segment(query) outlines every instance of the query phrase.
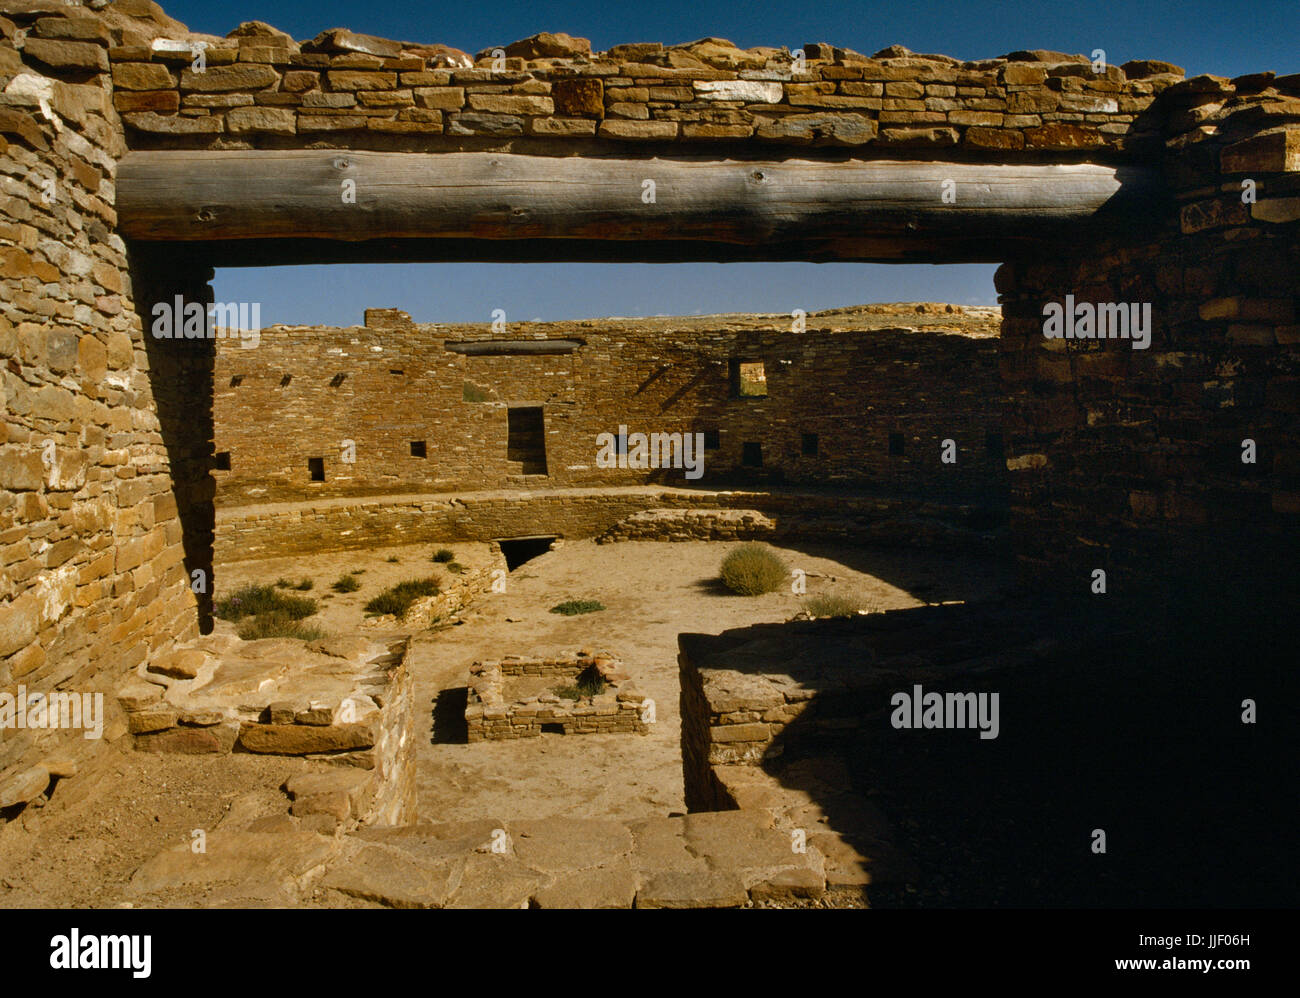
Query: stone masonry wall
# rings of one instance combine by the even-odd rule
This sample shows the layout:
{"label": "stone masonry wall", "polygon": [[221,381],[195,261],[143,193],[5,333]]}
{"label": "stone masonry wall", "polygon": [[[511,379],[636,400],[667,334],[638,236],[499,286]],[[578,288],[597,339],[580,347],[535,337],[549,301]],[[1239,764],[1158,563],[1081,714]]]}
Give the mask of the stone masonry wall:
{"label": "stone masonry wall", "polygon": [[[416,325],[396,310],[368,310],[366,328],[267,328],[253,350],[234,339],[218,339],[215,402],[216,450],[228,455],[230,469],[215,472],[222,506],[318,497],[495,488],[519,484],[554,486],[777,481],[858,484],[939,494],[988,495],[1006,478],[1000,444],[1001,401],[997,372],[997,313],[995,309],[921,305],[839,310],[808,315],[806,332],[791,332],[789,316],[723,316],[681,319],[617,319],[512,325],[504,335],[483,326]],[[618,434],[621,425],[630,433],[716,433],[716,441],[705,439],[702,478],[689,482],[684,470],[600,468],[597,463],[599,433]],[[541,406],[545,428],[546,475],[532,475],[508,448],[510,407]],[[569,353],[470,357],[447,347],[493,340],[527,344],[554,339],[577,344]],[[739,361],[763,363],[766,397],[736,397],[732,365]],[[956,464],[941,461],[943,439],[957,443]],[[310,458],[323,460],[324,482],[311,481]],[[878,328],[883,323],[915,321],[913,328]]]}
{"label": "stone masonry wall", "polygon": [[[124,131],[113,101],[106,49],[122,36],[86,9],[36,0],[0,3],[0,396],[5,414],[0,422],[0,691],[111,691],[120,677],[151,654],[198,633],[197,602],[188,585],[177,500],[149,350],[136,312],[129,250],[115,233],[114,178],[118,160],[126,150]],[[89,754],[102,743],[84,739],[81,731],[0,729],[0,808],[12,807],[44,791],[50,774],[70,775],[69,758]],[[124,730],[118,723],[107,728],[106,738]]]}
{"label": "stone masonry wall", "polygon": [[914,53],[895,45],[870,57],[824,43],[806,44],[798,54],[769,46],[743,50],[713,37],[682,45],[630,44],[593,54],[587,40],[546,34],[481,52],[475,57],[440,46],[390,41],[335,28],[302,43],[256,21],[237,27],[228,37],[174,35],[206,46],[206,70],[195,71],[191,46],[122,45],[110,50],[117,102],[137,148],[273,147],[308,141],[351,148],[446,150],[489,141],[517,149],[606,144],[681,142],[698,147],[721,142],[759,152],[777,147],[838,146],[895,156],[912,151],[1022,159],[1087,153],[1140,154],[1157,137],[1141,118],[1156,93],[1183,77],[1178,66],[1140,60],[1096,71],[1085,56],[1027,50],[977,62]]}
{"label": "stone masonry wall", "polygon": [[758,510],[778,523],[772,539],[801,539],[828,542],[922,545],[931,549],[992,551],[997,548],[995,529],[1005,514],[998,508],[894,498],[876,498],[851,494],[761,490],[725,492],[642,488],[616,490],[559,490],[516,494],[490,493],[320,501],[312,504],[278,504],[222,510],[217,519],[216,561],[221,562],[334,550],[353,550],[388,544],[397,536],[407,543],[481,541],[551,534],[572,539],[600,536],[628,517],[647,509],[735,507]]}
{"label": "stone masonry wall", "polygon": [[[1001,368],[1011,403],[1007,427],[1008,467],[1012,469],[1014,543],[1029,575],[1085,593],[1096,568],[1108,572],[1108,591],[1166,602],[1189,590],[1220,592],[1225,615],[1236,599],[1294,598],[1300,521],[1300,189],[1300,103],[1291,84],[1261,74],[1232,81],[1204,76],[1166,93],[1171,125],[1163,167],[1178,205],[1163,222],[1055,257],[1007,263],[996,276],[1004,307]],[[1152,345],[1139,351],[1123,340],[1045,339],[1042,306],[1067,294],[1082,302],[1139,302],[1152,304]],[[1068,522],[1069,538],[1053,527]]]}

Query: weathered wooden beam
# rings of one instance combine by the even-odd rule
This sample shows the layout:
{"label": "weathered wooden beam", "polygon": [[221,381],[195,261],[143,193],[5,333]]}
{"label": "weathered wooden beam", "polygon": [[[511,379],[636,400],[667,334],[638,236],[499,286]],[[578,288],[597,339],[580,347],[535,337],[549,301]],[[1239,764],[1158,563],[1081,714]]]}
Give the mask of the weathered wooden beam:
{"label": "weathered wooden beam", "polygon": [[[944,257],[944,243],[972,246],[982,240],[981,258],[997,258],[1003,246],[1062,236],[1062,228],[1086,225],[1108,217],[1128,218],[1152,208],[1161,193],[1154,172],[1093,164],[1007,165],[897,161],[739,161],[528,156],[485,152],[430,154],[354,151],[135,151],[123,158],[117,177],[119,232],[126,238],[148,241],[330,240],[343,241],[465,240],[554,241],[545,259],[566,259],[565,241],[588,247],[604,242],[645,245],[645,259],[663,259],[664,247],[684,240],[736,247],[735,259],[903,259],[909,246],[932,258]],[[618,259],[636,259],[639,251],[624,245]]]}

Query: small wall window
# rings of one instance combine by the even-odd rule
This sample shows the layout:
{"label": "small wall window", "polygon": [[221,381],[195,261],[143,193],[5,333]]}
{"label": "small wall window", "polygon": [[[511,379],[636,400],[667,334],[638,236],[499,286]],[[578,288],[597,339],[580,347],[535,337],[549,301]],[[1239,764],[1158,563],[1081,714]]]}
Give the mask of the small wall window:
{"label": "small wall window", "polygon": [[1003,437],[1001,431],[986,431],[985,440],[985,447],[987,456],[996,459],[1002,459],[1004,455]]}
{"label": "small wall window", "polygon": [[288,387],[292,380],[292,374],[284,374],[280,382],[280,387]]}
{"label": "small wall window", "polygon": [[404,370],[400,369],[390,369],[390,375],[400,376],[404,375]]}
{"label": "small wall window", "polygon": [[818,456],[818,435],[814,433],[803,433],[801,436],[801,453],[805,456]]}
{"label": "small wall window", "polygon": [[750,361],[734,359],[730,361],[731,390],[734,398],[767,397],[767,383],[764,363],[760,361]]}
{"label": "small wall window", "polygon": [[904,435],[899,432],[891,432],[889,435],[889,448],[888,452],[890,456],[900,456],[904,455],[905,451]]}
{"label": "small wall window", "polygon": [[411,456],[419,458],[427,458],[427,451],[426,440],[410,441],[410,452]]}
{"label": "small wall window", "polygon": [[762,450],[761,442],[744,442],[742,445],[742,464],[747,467],[760,467],[763,465]]}
{"label": "small wall window", "polygon": [[239,387],[243,379],[243,375],[236,375],[231,377],[230,382],[230,387]]}
{"label": "small wall window", "polygon": [[346,373],[338,373],[330,380],[330,387],[339,387],[343,382],[347,376]]}
{"label": "small wall window", "polygon": [[716,450],[720,449],[720,431],[716,429],[703,431],[704,446],[706,450]]}
{"label": "small wall window", "polygon": [[316,482],[325,482],[324,460],[323,457],[310,457],[308,461],[310,480]]}
{"label": "small wall window", "polygon": [[231,470],[231,456],[230,452],[220,452],[215,454],[214,463],[215,470]]}

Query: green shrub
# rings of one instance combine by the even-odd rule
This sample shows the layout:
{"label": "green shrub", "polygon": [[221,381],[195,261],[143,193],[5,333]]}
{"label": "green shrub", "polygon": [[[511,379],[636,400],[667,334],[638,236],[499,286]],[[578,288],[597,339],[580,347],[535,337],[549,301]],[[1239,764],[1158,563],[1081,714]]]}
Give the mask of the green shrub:
{"label": "green shrub", "polygon": [[314,585],[313,579],[303,577],[293,588],[298,591],[308,591],[312,589]]}
{"label": "green shrub", "polygon": [[248,619],[238,627],[238,634],[241,639],[250,641],[268,638],[292,638],[306,641],[317,640],[323,637],[325,632],[315,625],[305,624],[284,611],[276,610],[259,614]]}
{"label": "green shrub", "polygon": [[292,588],[293,584],[291,581],[282,577],[274,583],[274,588]]}
{"label": "green shrub", "polygon": [[419,597],[436,595],[440,590],[435,578],[405,580],[381,593],[365,605],[366,612],[373,614],[391,614],[399,618],[403,617],[414,601]]}
{"label": "green shrub", "polygon": [[446,569],[453,574],[462,574],[464,570],[464,566],[454,560],[445,564]]}
{"label": "green shrub", "polygon": [[385,560],[389,563],[399,563],[400,559],[396,556],[391,556]]}
{"label": "green shrub", "polygon": [[272,586],[249,584],[238,589],[228,598],[217,601],[214,610],[216,616],[224,620],[239,621],[246,617],[280,611],[291,619],[301,619],[315,614],[318,608],[315,599],[290,596],[279,592]]}
{"label": "green shrub", "polygon": [[361,587],[361,583],[355,577],[355,573],[350,573],[342,576],[331,585],[332,590],[341,593],[348,593],[358,591]]}
{"label": "green shrub", "polygon": [[549,612],[562,614],[568,616],[577,615],[604,610],[607,608],[597,600],[568,600],[552,608]]}
{"label": "green shrub", "polygon": [[789,570],[783,561],[771,550],[761,544],[749,543],[736,548],[727,554],[720,566],[721,579],[728,589],[741,595],[758,595],[778,590],[786,584],[789,578]]}
{"label": "green shrub", "polygon": [[813,596],[804,601],[803,609],[814,617],[851,617],[868,608],[860,597],[826,593]]}
{"label": "green shrub", "polygon": [[439,563],[449,563],[454,561],[455,557],[453,550],[442,548],[436,551],[432,557],[433,561]]}

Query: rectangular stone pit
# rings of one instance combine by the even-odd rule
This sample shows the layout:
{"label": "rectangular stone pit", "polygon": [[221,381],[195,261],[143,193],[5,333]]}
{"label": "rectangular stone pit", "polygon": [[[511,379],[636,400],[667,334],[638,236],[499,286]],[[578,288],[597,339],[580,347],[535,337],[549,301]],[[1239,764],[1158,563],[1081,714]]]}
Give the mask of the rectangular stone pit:
{"label": "rectangular stone pit", "polygon": [[[466,715],[468,742],[534,737],[546,733],[581,734],[648,732],[642,712],[647,699],[632,683],[613,654],[583,650],[570,657],[525,658],[512,655],[495,662],[475,662],[470,669]],[[561,698],[552,691],[557,687],[574,686],[584,673],[600,676],[605,682],[605,693],[576,700]]]}

